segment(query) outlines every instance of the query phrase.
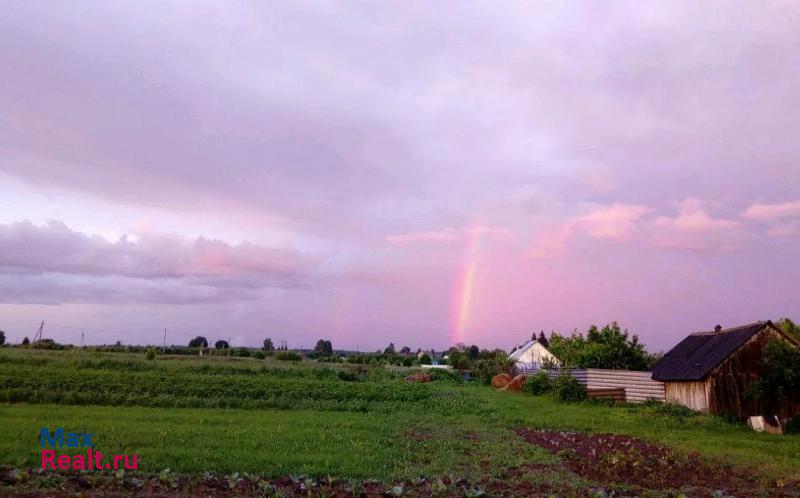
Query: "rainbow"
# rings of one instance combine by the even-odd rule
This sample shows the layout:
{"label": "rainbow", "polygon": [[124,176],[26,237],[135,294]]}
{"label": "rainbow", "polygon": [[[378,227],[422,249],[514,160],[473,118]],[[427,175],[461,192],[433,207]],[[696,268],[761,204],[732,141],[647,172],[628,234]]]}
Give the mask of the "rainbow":
{"label": "rainbow", "polygon": [[469,321],[469,316],[475,283],[475,278],[478,262],[478,256],[481,240],[481,230],[474,229],[470,231],[470,236],[468,240],[465,263],[457,281],[455,292],[453,310],[453,325],[452,338],[455,343],[459,343],[464,341],[464,334]]}

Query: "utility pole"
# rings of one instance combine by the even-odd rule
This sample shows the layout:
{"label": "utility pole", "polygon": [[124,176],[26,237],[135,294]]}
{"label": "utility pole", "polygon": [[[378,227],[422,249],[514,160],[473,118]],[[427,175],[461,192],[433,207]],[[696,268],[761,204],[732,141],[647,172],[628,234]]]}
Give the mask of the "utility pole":
{"label": "utility pole", "polygon": [[162,350],[162,354],[165,354],[166,342],[167,329],[165,327],[164,332],[164,336]]}
{"label": "utility pole", "polygon": [[84,346],[84,332],[82,329],[81,336],[81,350]]}
{"label": "utility pole", "polygon": [[39,328],[37,332],[34,336],[34,340],[31,342],[35,343],[42,340],[43,328],[46,322],[42,321]]}

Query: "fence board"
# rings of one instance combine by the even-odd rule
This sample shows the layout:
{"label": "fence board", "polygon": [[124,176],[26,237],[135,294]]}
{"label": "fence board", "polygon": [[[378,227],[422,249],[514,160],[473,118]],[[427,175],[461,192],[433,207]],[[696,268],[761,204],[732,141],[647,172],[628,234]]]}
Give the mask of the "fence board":
{"label": "fence board", "polygon": [[[567,373],[575,377],[579,382],[590,390],[601,389],[625,389],[625,401],[635,403],[644,402],[650,400],[665,402],[665,391],[663,383],[652,379],[650,372],[620,370],[563,368],[559,369],[545,370],[551,378],[555,378],[562,373]],[[516,363],[515,368],[516,374],[533,375],[542,370],[529,364]]]}

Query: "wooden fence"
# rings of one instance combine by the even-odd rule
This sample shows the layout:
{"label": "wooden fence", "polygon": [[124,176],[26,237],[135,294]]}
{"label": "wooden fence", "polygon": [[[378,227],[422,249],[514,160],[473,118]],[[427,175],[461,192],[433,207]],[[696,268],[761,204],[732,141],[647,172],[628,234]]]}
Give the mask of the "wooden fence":
{"label": "wooden fence", "polygon": [[[664,383],[651,379],[651,372],[599,369],[585,369],[566,368],[546,370],[551,378],[555,378],[563,373],[571,375],[589,390],[604,389],[624,389],[626,402],[637,403],[653,400],[663,402],[665,401],[665,392]],[[518,374],[532,375],[539,372],[540,368],[532,368],[527,364],[517,363],[514,370]]]}

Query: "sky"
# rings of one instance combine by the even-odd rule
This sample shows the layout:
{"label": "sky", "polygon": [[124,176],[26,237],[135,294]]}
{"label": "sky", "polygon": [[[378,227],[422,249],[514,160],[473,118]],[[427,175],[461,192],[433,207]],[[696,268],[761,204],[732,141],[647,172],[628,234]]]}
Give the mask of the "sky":
{"label": "sky", "polygon": [[4,2],[0,23],[0,324],[11,343],[33,335],[43,319],[46,337],[73,344],[86,343],[162,343],[186,344],[195,334],[255,347],[266,337],[304,348],[325,337],[337,348],[375,350],[388,345],[442,349],[458,342],[508,349],[541,330],[567,333],[616,320],[654,351],[667,350],[689,332],[786,316],[800,318],[800,28],[800,4],[791,1],[713,2],[420,2],[23,2]]}

